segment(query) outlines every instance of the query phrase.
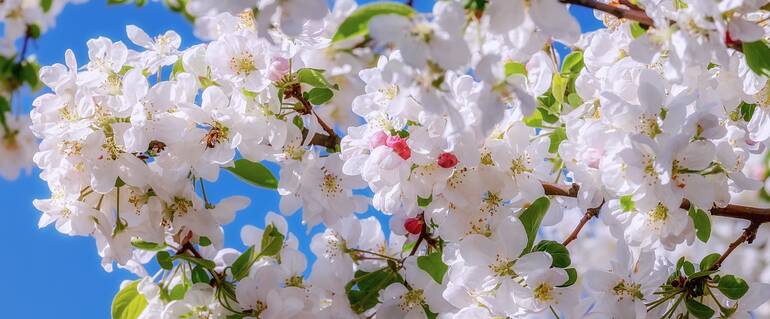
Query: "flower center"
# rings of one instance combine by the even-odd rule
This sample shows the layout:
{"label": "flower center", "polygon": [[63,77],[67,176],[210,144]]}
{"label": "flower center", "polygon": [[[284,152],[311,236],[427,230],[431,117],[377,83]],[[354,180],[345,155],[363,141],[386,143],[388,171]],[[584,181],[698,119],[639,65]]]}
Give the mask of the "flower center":
{"label": "flower center", "polygon": [[423,289],[414,289],[416,290],[411,290],[407,292],[400,297],[401,301],[400,302],[400,308],[405,311],[409,310],[415,307],[419,307],[423,304],[424,300]]}
{"label": "flower center", "polygon": [[649,217],[652,222],[659,223],[663,222],[667,219],[669,211],[667,207],[661,203],[658,203],[658,204],[654,209],[649,212]]}
{"label": "flower center", "polygon": [[511,164],[510,169],[511,174],[515,177],[520,175],[524,173],[530,173],[534,171],[527,166],[531,163],[527,155],[522,155],[512,160]]}
{"label": "flower center", "polygon": [[622,300],[623,298],[628,297],[635,299],[642,300],[644,296],[641,292],[641,284],[635,283],[628,283],[624,280],[621,280],[616,286],[612,288],[612,291],[618,296],[618,300]]}
{"label": "flower center", "polygon": [[325,167],[321,169],[325,172],[320,186],[322,191],[328,195],[332,195],[333,194],[342,192],[342,189],[339,184],[340,180],[336,175],[329,173]]}
{"label": "flower center", "polygon": [[254,55],[248,52],[244,52],[237,56],[232,57],[229,64],[232,71],[239,75],[248,75],[252,72],[256,70],[256,65],[254,61]]}
{"label": "flower center", "polygon": [[534,298],[539,301],[544,302],[548,302],[554,299],[553,293],[555,288],[550,284],[544,282],[539,285],[533,290]]}
{"label": "flower center", "polygon": [[500,277],[507,277],[514,278],[518,276],[513,269],[514,262],[503,258],[498,255],[494,263],[488,266],[491,271]]}

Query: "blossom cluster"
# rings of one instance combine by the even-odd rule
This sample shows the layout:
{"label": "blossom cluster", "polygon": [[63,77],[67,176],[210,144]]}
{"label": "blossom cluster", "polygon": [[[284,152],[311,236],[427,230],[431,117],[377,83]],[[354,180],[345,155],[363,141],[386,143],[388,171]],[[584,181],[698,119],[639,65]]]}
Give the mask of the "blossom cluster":
{"label": "blossom cluster", "polygon": [[[357,7],[353,0],[323,1],[189,1],[177,3],[177,9],[195,18],[195,33],[206,42],[184,49],[176,32],[151,36],[135,25],[126,27],[129,44],[102,37],[88,41],[88,61],[81,66],[69,50],[64,63],[41,68],[40,80],[52,90],[34,100],[30,128],[41,141],[34,160],[53,195],[33,203],[42,213],[40,227],[52,224],[64,234],[94,237],[104,268],[123,267],[143,278],[123,285],[113,304],[113,313],[132,313],[141,318],[542,318],[603,318],[744,317],[770,298],[769,284],[747,281],[720,268],[734,247],[723,254],[702,247],[711,237],[711,211],[724,212],[741,195],[764,187],[749,162],[763,154],[770,135],[770,90],[768,84],[767,1],[641,1],[608,4],[650,20],[643,23],[596,12],[607,28],[584,34],[566,5],[556,0],[438,0],[429,14],[418,13],[405,4],[379,3]],[[223,168],[258,186],[277,189],[283,216],[301,212],[305,227],[325,226],[308,247],[317,259],[311,267],[282,216],[268,212],[263,230],[247,225],[240,234],[247,251],[224,248],[224,228],[250,201],[237,195],[211,203],[204,188],[214,186]],[[587,220],[597,215],[602,224],[589,226],[605,244],[575,238]],[[755,240],[760,222],[752,219],[738,243]],[[567,240],[562,229],[573,226],[584,211],[584,219]],[[279,168],[277,180],[261,161],[274,162]],[[385,216],[359,218],[370,206]],[[162,267],[152,276],[144,266],[154,260]],[[571,53],[561,58],[555,44],[569,45]]]}
{"label": "blossom cluster", "polygon": [[24,169],[28,174],[33,167],[32,158],[37,147],[35,138],[29,128],[30,124],[29,116],[22,114],[20,103],[15,103],[21,98],[20,91],[25,85],[32,89],[37,89],[39,85],[37,72],[39,68],[34,58],[27,55],[30,42],[38,38],[55,24],[55,18],[67,4],[84,2],[86,0],[11,0],[0,2],[0,22],[3,26],[2,37],[0,41],[0,126],[3,130],[0,134],[0,177],[7,180],[15,180]]}

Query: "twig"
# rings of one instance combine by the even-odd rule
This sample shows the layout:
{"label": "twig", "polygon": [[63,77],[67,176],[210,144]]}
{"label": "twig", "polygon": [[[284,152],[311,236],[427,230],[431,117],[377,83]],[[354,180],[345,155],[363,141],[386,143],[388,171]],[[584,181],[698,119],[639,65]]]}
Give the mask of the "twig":
{"label": "twig", "polygon": [[[328,135],[331,140],[340,140],[333,128],[326,124],[323,120],[313,109],[313,105],[304,97],[300,83],[295,83],[287,88],[284,92],[284,98],[294,98],[302,104],[303,108],[295,110],[299,113],[303,115],[313,114],[322,128]],[[322,145],[320,144],[314,144],[317,145]],[[315,136],[312,138],[315,139]]]}
{"label": "twig", "polygon": [[740,237],[731,243],[726,250],[720,257],[712,266],[709,270],[718,270],[725,259],[740,245],[744,242],[751,244],[756,236],[757,230],[761,223],[752,221],[750,225],[746,228],[744,230]]}
{"label": "twig", "polygon": [[566,246],[576,239],[583,228],[587,223],[591,219],[598,216],[600,210],[604,203],[603,201],[598,207],[592,208],[587,209],[585,213],[578,224],[573,230],[571,234],[564,240],[562,244]]}

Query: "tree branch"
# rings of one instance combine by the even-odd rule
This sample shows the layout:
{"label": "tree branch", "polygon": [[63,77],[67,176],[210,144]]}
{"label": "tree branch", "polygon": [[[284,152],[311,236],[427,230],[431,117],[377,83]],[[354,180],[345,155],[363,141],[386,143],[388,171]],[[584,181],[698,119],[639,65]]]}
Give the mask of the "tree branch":
{"label": "tree branch", "polygon": [[[571,4],[589,8],[610,14],[620,19],[625,19],[639,22],[644,28],[654,27],[654,20],[646,14],[646,12],[640,7],[627,0],[619,0],[619,3],[625,6],[626,8],[605,3],[595,0],[558,0],[561,2],[567,4]],[[728,47],[740,52],[743,52],[741,41],[732,41],[726,40],[724,44]],[[674,21],[669,21],[669,24],[674,24]],[[724,36],[729,38],[729,34]]]}
{"label": "tree branch", "polygon": [[[763,223],[770,222],[770,209],[752,207],[730,204],[724,207],[713,207],[709,210],[712,215],[719,216],[742,219],[761,224]],[[578,192],[579,188],[576,184],[568,185],[557,184],[542,182],[543,187],[546,195],[555,196],[576,197]],[[691,204],[689,200],[685,199],[681,203],[680,208],[687,210],[690,208]]]}
{"label": "tree branch", "polygon": [[725,259],[740,245],[744,242],[751,244],[756,236],[757,230],[761,223],[757,222],[753,222],[746,228],[745,228],[741,236],[731,243],[726,250],[720,257],[712,266],[709,270],[718,270]]}
{"label": "tree branch", "polygon": [[601,207],[604,203],[599,206],[594,208],[589,208],[586,212],[582,218],[579,223],[568,237],[564,240],[562,244],[566,246],[577,238],[582,229],[589,220],[597,216],[598,216]]}
{"label": "tree branch", "polygon": [[620,19],[626,19],[636,21],[645,26],[651,27],[654,26],[654,21],[642,10],[631,9],[615,6],[594,0],[558,0],[561,2],[567,4],[571,4],[599,10],[612,15]]}

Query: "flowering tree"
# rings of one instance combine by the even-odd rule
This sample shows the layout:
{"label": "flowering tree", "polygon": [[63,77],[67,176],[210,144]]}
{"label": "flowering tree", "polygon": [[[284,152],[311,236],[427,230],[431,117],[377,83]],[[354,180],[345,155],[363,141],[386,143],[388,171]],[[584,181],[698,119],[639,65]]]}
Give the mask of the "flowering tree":
{"label": "flowering tree", "polygon": [[[6,35],[0,67],[3,87],[0,111],[4,131],[0,175],[13,179],[32,156],[53,195],[33,203],[42,212],[40,226],[52,224],[63,234],[94,237],[105,270],[117,265],[141,277],[123,284],[112,304],[112,318],[713,318],[746,318],[770,298],[766,245],[770,209],[755,208],[765,197],[766,143],[770,138],[770,48],[766,43],[770,5],[766,0],[438,0],[430,13],[419,13],[407,4],[384,2],[357,7],[353,0],[307,0],[167,1],[167,6],[193,20],[201,44],[180,49],[181,38],[173,30],[153,37],[132,24],[126,28],[130,44],[99,38],[88,41],[88,61],[80,66],[69,50],[64,63],[39,68],[39,80],[52,91],[35,99],[30,117],[9,115],[12,94],[23,85],[37,86],[38,65],[25,58],[26,43],[44,31],[67,0],[0,2]],[[264,230],[248,225],[239,234],[247,250],[225,249],[223,227],[251,203],[238,195],[210,202],[205,187],[215,187],[221,168],[256,186],[277,190],[283,215],[299,212],[307,229],[322,223],[326,230],[312,238],[310,249],[317,259],[310,268],[297,240],[280,214],[266,213]],[[590,7],[607,28],[583,34],[568,6]],[[736,247],[756,241],[751,260],[728,267]],[[357,218],[371,206],[388,218]],[[262,163],[266,160],[281,167],[277,178]],[[563,58],[554,47],[558,42],[571,48]],[[162,270],[151,276],[144,267],[156,262]],[[24,38],[20,54],[12,45]],[[387,236],[379,220],[389,220]]]}

